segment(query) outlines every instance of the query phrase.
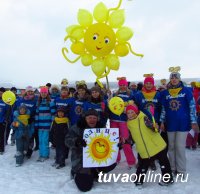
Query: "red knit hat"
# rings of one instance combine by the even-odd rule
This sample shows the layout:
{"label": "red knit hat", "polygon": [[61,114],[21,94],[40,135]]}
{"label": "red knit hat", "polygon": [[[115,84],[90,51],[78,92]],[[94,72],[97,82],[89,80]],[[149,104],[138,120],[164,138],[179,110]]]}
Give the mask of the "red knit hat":
{"label": "red knit hat", "polygon": [[148,83],[148,82],[152,83],[153,86],[154,84],[154,78],[152,77],[146,77],[144,80],[144,84]]}
{"label": "red knit hat", "polygon": [[133,110],[137,115],[139,112],[139,110],[137,106],[135,105],[128,105],[126,108],[126,114],[128,110]]}

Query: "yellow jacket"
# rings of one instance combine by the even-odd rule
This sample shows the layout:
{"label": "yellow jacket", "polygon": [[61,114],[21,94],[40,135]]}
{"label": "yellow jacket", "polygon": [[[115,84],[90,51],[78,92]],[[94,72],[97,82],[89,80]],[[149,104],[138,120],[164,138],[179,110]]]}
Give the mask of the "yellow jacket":
{"label": "yellow jacket", "polygon": [[155,132],[150,129],[145,125],[144,118],[146,115],[142,112],[140,110],[140,112],[136,119],[130,120],[128,120],[127,124],[132,136],[133,140],[134,140],[136,145],[136,149],[139,154],[143,159],[152,157],[161,151],[165,149],[166,145],[165,141],[162,138],[158,132]]}

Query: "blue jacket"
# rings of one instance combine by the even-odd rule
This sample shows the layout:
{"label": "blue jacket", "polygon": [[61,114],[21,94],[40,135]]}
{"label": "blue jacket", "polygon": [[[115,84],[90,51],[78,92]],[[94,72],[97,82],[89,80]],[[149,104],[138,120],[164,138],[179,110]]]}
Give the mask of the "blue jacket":
{"label": "blue jacket", "polygon": [[55,101],[57,97],[58,98],[60,95],[60,93],[55,93],[50,95],[52,101]]}
{"label": "blue jacket", "polygon": [[196,123],[196,115],[195,104],[193,96],[191,91],[186,87],[182,86],[182,88],[176,97],[171,96],[168,90],[165,90],[161,92],[161,98],[162,106],[163,106],[161,115],[160,120],[161,122],[165,122],[167,131],[171,132],[178,131],[189,131],[191,128],[191,123]]}
{"label": "blue jacket", "polygon": [[69,112],[70,104],[72,104],[73,99],[71,97],[66,99],[62,99],[61,97],[57,97],[54,102],[56,107],[56,109],[61,106],[64,106],[66,109],[66,116],[69,117]]}
{"label": "blue jacket", "polygon": [[135,98],[135,102],[140,110],[146,115],[148,116],[148,118],[152,120],[152,116],[150,112],[149,111],[149,107],[152,106],[154,107],[154,117],[156,122],[159,123],[160,119],[161,107],[161,99],[159,91],[158,93],[157,91],[153,99],[150,101],[147,99],[145,97],[141,91],[140,91],[136,93]]}
{"label": "blue jacket", "polygon": [[75,98],[71,98],[70,102],[69,103],[70,109],[69,114],[70,126],[71,126],[75,124],[76,124],[80,117],[83,112],[83,108],[84,104],[86,101],[87,100],[80,100]]}
{"label": "blue jacket", "polygon": [[37,101],[37,97],[33,98],[35,99],[29,100],[24,99],[26,98],[21,98],[16,102],[16,106],[18,107],[22,105],[23,104],[28,108],[30,112],[30,116],[32,117],[33,116],[34,118],[35,114]]}
{"label": "blue jacket", "polygon": [[[14,117],[13,121],[16,122],[16,120],[19,124],[19,126],[17,127],[11,126],[15,132],[14,135],[16,139],[18,139],[22,137],[23,136],[28,137],[26,138],[30,138],[32,134],[32,132],[29,124],[25,126],[19,119],[19,111],[17,110],[15,111],[14,112]],[[30,111],[27,109],[26,115],[30,115]]]}
{"label": "blue jacket", "polygon": [[106,103],[103,101],[99,103],[95,103],[87,101],[87,102],[84,103],[84,111],[86,111],[90,109],[94,109],[98,112],[98,116],[99,122],[100,122],[102,126],[106,127],[107,119],[108,118],[106,112],[105,107],[106,109]]}
{"label": "blue jacket", "polygon": [[41,103],[38,106],[37,104],[36,112],[35,121],[35,125],[36,129],[49,130],[50,130],[50,128],[52,121],[53,121],[56,110],[55,111],[55,106],[54,102],[50,101],[52,102],[47,103],[46,99],[43,99]]}
{"label": "blue jacket", "polygon": [[6,113],[8,109],[8,106],[10,105],[5,104],[0,98],[0,123],[6,122],[5,121],[5,119]]}

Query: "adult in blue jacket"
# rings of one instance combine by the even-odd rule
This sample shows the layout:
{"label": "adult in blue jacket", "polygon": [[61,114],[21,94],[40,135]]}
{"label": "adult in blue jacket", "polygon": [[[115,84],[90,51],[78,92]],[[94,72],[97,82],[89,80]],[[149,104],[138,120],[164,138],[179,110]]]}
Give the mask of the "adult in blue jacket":
{"label": "adult in blue jacket", "polygon": [[8,109],[8,105],[5,104],[2,99],[2,95],[5,91],[5,88],[1,87],[0,90],[0,155],[2,155],[4,153],[5,149],[5,136],[6,120],[6,113]]}
{"label": "adult in blue jacket", "polygon": [[[162,104],[161,121],[161,127],[160,125],[161,130],[166,130],[168,135],[168,151],[171,168],[174,173],[180,173],[185,175],[186,171],[186,164],[185,147],[186,137],[188,132],[192,127],[195,131],[198,128],[196,120],[195,104],[193,96],[191,92],[188,88],[184,86],[181,80],[179,72],[172,72],[170,75],[170,81],[167,86],[167,90],[164,90],[161,95],[162,100]],[[163,125],[165,121],[165,126]]]}

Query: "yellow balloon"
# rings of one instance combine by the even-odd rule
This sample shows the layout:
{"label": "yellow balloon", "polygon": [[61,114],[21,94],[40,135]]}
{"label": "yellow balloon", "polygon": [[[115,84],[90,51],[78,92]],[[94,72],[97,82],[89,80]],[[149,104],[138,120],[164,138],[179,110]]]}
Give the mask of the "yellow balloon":
{"label": "yellow balloon", "polygon": [[120,10],[113,11],[110,15],[109,19],[109,23],[112,28],[119,28],[124,24],[125,18],[124,10],[120,9]]}
{"label": "yellow balloon", "polygon": [[123,27],[119,28],[120,29],[116,32],[116,36],[118,40],[118,42],[125,42],[131,39],[133,35],[133,31],[128,27]]}
{"label": "yellow balloon", "polygon": [[118,97],[115,97],[111,98],[108,105],[109,105],[109,110],[110,108],[111,112],[119,116],[123,113],[124,109],[124,100],[123,102],[122,98]]}
{"label": "yellow balloon", "polygon": [[72,25],[66,28],[66,33],[67,31],[68,35],[72,36],[74,39],[79,40],[83,38],[84,36],[84,31],[83,27],[82,27],[79,25]]}
{"label": "yellow balloon", "polygon": [[7,92],[4,92],[2,96],[2,100],[7,104],[9,105],[13,105],[15,103],[16,99],[16,97],[14,93],[10,91],[5,91]]}
{"label": "yellow balloon", "polygon": [[116,72],[119,68],[120,62],[117,55],[113,54],[108,55],[105,59],[105,60],[107,67],[108,67],[113,70],[116,70]]}
{"label": "yellow balloon", "polygon": [[93,59],[92,55],[88,54],[85,54],[81,56],[81,61],[84,66],[88,66],[92,64],[93,60]]}
{"label": "yellow balloon", "polygon": [[98,58],[94,60],[91,67],[92,67],[92,70],[97,77],[99,77],[104,73],[106,69],[106,65],[103,59],[98,59]]}
{"label": "yellow balloon", "polygon": [[81,42],[75,42],[77,43],[73,43],[71,46],[71,49],[74,54],[81,55],[85,53],[85,47],[83,43]]}
{"label": "yellow balloon", "polygon": [[108,10],[106,6],[101,2],[99,4],[98,3],[94,9],[93,15],[96,21],[101,22],[99,23],[104,22],[107,20],[108,14]]}
{"label": "yellow balloon", "polygon": [[88,26],[92,25],[93,19],[92,14],[88,11],[83,9],[79,9],[78,15],[77,18],[80,25],[84,27],[88,27]]}
{"label": "yellow balloon", "polygon": [[123,57],[127,55],[128,55],[129,51],[129,49],[127,45],[125,44],[118,44],[118,46],[117,44],[115,48],[114,51],[115,49],[115,54],[121,57]]}

